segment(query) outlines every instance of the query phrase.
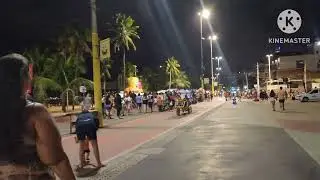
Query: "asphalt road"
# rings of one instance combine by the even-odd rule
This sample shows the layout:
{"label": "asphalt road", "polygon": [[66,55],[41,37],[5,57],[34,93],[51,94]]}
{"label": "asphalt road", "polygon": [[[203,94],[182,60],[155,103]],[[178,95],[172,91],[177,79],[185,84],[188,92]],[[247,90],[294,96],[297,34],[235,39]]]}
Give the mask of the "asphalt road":
{"label": "asphalt road", "polygon": [[136,180],[320,180],[320,167],[285,131],[274,118],[279,115],[275,114],[281,112],[272,112],[268,106],[250,102],[244,102],[234,106],[229,103],[224,104],[221,108],[215,110],[186,126],[178,128],[167,135],[119,158],[115,161],[109,163],[107,169],[102,172],[100,177],[92,178],[97,179]]}

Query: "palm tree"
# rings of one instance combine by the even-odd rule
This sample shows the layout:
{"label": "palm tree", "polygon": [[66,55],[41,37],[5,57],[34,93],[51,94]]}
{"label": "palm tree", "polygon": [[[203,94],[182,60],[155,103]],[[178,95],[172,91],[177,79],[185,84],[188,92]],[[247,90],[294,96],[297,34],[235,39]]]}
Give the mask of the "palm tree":
{"label": "palm tree", "polygon": [[[93,82],[87,79],[79,77],[76,76],[74,72],[74,67],[72,63],[72,58],[74,58],[75,57],[69,54],[55,53],[57,54],[53,54],[51,58],[49,58],[49,62],[48,67],[52,67],[51,68],[56,70],[55,73],[54,77],[56,78],[56,81],[60,83],[63,90],[62,99],[63,105],[62,107],[63,111],[68,110],[64,108],[69,106],[69,92],[72,92],[73,96],[78,92],[78,88],[82,85],[85,84],[88,89],[93,89]],[[68,55],[70,56],[65,56]]]}
{"label": "palm tree", "polygon": [[174,77],[179,75],[180,71],[180,65],[178,61],[175,57],[173,57],[169,58],[166,62],[166,71],[169,75],[169,89],[171,89],[172,81],[172,76],[174,76]]}
{"label": "palm tree", "polygon": [[173,81],[172,84],[173,84],[178,88],[188,88],[192,85],[191,84],[187,75],[184,71],[181,71]]}
{"label": "palm tree", "polygon": [[126,77],[131,77],[136,76],[136,68],[137,66],[130,62],[127,62],[126,65]]}
{"label": "palm tree", "polygon": [[44,102],[47,97],[47,92],[48,90],[57,92],[61,92],[62,88],[59,83],[56,82],[54,78],[52,78],[53,73],[54,75],[55,68],[51,68],[49,59],[48,50],[46,49],[42,51],[38,48],[33,48],[35,49],[26,50],[23,54],[29,59],[31,64],[33,64],[33,68],[34,76],[32,81],[33,87],[33,92],[35,99],[39,102]]}
{"label": "palm tree", "polygon": [[75,78],[79,77],[81,73],[83,75],[86,71],[86,67],[84,55],[87,53],[87,54],[91,54],[92,53],[90,48],[89,47],[88,43],[90,42],[90,34],[86,29],[83,33],[73,28],[69,27],[67,27],[64,33],[59,37],[58,38],[57,43],[58,41],[58,51],[64,58],[66,61],[68,58],[68,64],[69,64],[74,67],[73,68]]}
{"label": "palm tree", "polygon": [[135,25],[135,21],[131,16],[127,16],[124,14],[116,14],[115,22],[114,26],[112,30],[115,34],[115,38],[113,39],[114,45],[116,51],[120,51],[121,48],[123,52],[123,66],[124,73],[123,71],[124,81],[124,87],[122,88],[125,88],[126,83],[125,79],[126,75],[126,66],[125,68],[126,62],[126,51],[129,51],[131,48],[136,51],[136,47],[133,41],[135,39],[140,39],[138,32],[139,26]]}

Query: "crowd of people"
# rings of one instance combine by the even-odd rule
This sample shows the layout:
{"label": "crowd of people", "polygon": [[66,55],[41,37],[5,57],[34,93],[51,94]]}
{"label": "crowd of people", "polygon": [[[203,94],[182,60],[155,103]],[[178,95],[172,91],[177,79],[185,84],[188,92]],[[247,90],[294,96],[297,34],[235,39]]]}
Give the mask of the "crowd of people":
{"label": "crowd of people", "polygon": [[[199,99],[199,95],[195,91],[191,91],[183,94],[178,91],[168,91],[164,92],[156,93],[157,92],[139,93],[127,92],[122,96],[118,93],[107,93],[103,96],[102,101],[104,109],[104,114],[106,118],[112,119],[114,114],[116,114],[117,118],[120,119],[124,116],[128,115],[134,111],[141,113],[146,113],[150,112],[151,113],[155,111],[164,112],[162,111],[172,110],[175,106],[177,99],[180,98],[184,99],[185,98],[192,103],[196,103]],[[204,100],[212,100],[213,97],[214,96],[206,93]]]}

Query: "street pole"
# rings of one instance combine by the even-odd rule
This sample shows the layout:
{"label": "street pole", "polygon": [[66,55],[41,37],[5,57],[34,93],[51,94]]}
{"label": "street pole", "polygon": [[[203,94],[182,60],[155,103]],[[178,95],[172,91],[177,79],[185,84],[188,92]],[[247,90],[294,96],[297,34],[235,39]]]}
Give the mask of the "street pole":
{"label": "street pole", "polygon": [[171,89],[172,79],[172,74],[170,70],[169,75],[170,76],[169,79],[170,77],[169,81],[170,79],[169,85],[169,89]]}
{"label": "street pole", "polygon": [[200,34],[201,38],[200,36],[201,44],[201,78],[200,76],[201,82],[201,88],[204,88],[203,75],[204,71],[203,73],[203,67],[204,69],[203,64],[203,38],[202,40],[203,36],[203,18],[201,14],[200,17]]}
{"label": "street pole", "polygon": [[304,60],[304,80],[305,92],[307,92],[307,62],[308,61]]}
{"label": "street pole", "polygon": [[269,77],[269,81],[271,81],[271,63],[270,65],[271,58],[272,57],[268,56],[268,67]]}
{"label": "street pole", "polygon": [[267,54],[269,55],[266,55],[268,59],[268,67],[269,81],[271,81],[272,80],[271,75],[271,57],[274,55],[270,54]]}
{"label": "street pole", "polygon": [[213,67],[213,47],[212,43],[213,39],[211,37],[210,40],[210,52],[211,66],[211,84],[212,88],[211,89],[213,94],[214,90],[214,82]]}
{"label": "street pole", "polygon": [[99,46],[98,41],[97,24],[96,7],[96,0],[91,0],[91,22],[92,28],[92,50],[93,66],[93,70],[94,90],[94,94],[95,110],[98,111],[99,121],[100,127],[103,127],[102,109],[102,105],[101,100],[102,100],[101,91],[101,83],[100,66],[100,62],[98,56],[98,50]]}
{"label": "street pole", "polygon": [[248,84],[248,75],[245,71],[245,76],[246,80],[247,90],[249,89]]}
{"label": "street pole", "polygon": [[260,87],[259,74],[259,64],[257,61],[257,96],[258,100],[260,96]]}
{"label": "street pole", "polygon": [[134,72],[135,76],[136,78],[137,71],[137,67],[138,66],[134,65],[135,69],[135,74]]}

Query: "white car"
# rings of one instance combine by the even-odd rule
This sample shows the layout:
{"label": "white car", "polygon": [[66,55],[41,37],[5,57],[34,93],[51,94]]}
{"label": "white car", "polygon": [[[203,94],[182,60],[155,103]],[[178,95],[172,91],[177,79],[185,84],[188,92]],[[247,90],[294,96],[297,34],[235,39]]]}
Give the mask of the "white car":
{"label": "white car", "polygon": [[320,93],[319,89],[313,89],[315,90],[311,90],[310,92],[303,94],[300,95],[302,96],[298,99],[302,102],[315,101],[320,101]]}
{"label": "white car", "polygon": [[302,96],[303,98],[306,93],[304,92],[303,92],[302,93],[295,95],[295,100],[301,101],[302,100]]}

